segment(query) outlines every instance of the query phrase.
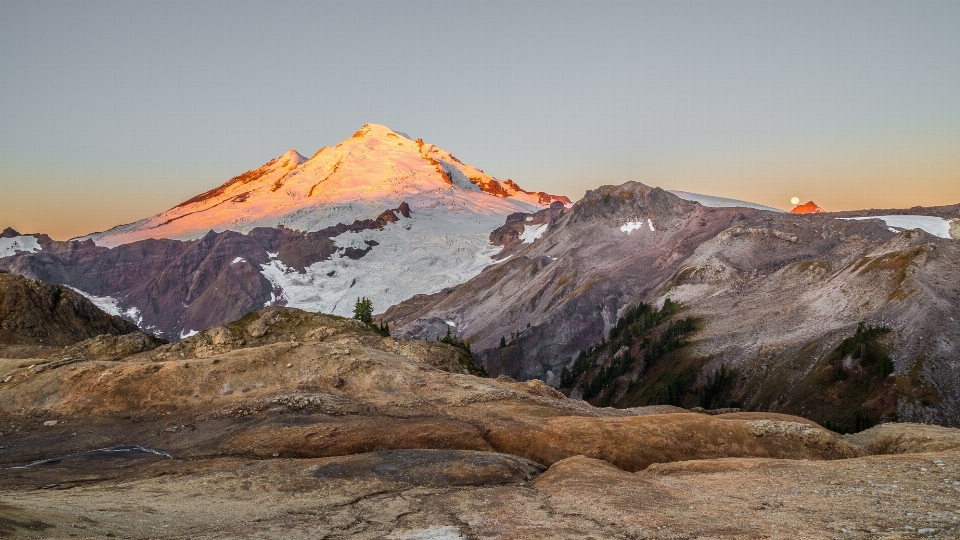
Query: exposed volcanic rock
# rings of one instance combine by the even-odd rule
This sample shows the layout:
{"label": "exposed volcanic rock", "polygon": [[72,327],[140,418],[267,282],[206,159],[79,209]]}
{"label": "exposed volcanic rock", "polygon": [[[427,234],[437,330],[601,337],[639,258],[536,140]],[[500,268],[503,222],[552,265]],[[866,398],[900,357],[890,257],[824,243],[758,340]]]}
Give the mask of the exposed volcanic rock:
{"label": "exposed volcanic rock", "polygon": [[[925,535],[956,536],[954,479],[960,472],[956,430],[905,425],[884,427],[847,440],[803,418],[764,413],[702,414],[599,408],[565,397],[539,382],[479,378],[463,373],[470,360],[461,349],[437,342],[411,342],[382,337],[358,321],[271,307],[177,343],[112,361],[83,359],[71,363],[0,360],[0,425],[4,446],[0,460],[0,533],[16,535],[170,538],[219,536],[366,538],[603,538],[754,537],[758,531],[771,538],[823,537],[847,530],[899,530],[922,527]],[[920,453],[871,456],[859,445]],[[921,499],[908,500],[903,493],[924,493]]]}
{"label": "exposed volcanic rock", "polygon": [[[95,440],[100,447],[132,441],[197,458],[217,455],[315,457],[400,448],[424,448],[505,452],[548,465],[576,454],[604,459],[626,470],[639,470],[657,462],[739,455],[789,458],[834,459],[861,456],[864,452],[817,425],[795,418],[729,418],[690,413],[636,416],[627,411],[594,408],[539,383],[473,378],[473,364],[462,349],[438,342],[412,342],[379,336],[365,323],[285,308],[269,308],[224,326],[212,328],[176,344],[166,345],[116,361],[78,361],[66,366],[55,362],[25,369],[23,360],[1,364],[4,390],[0,397],[0,419],[6,444],[4,463],[37,459],[54,452],[68,453]],[[41,423],[51,418],[70,425],[90,425],[92,430],[58,442],[23,421]],[[132,413],[141,418],[142,427],[116,424],[114,419]],[[185,433],[157,427],[187,424],[197,427]]]}
{"label": "exposed volcanic rock", "polygon": [[824,210],[817,205],[812,201],[797,206],[791,210],[791,213],[799,214],[824,213]]}
{"label": "exposed volcanic rock", "polygon": [[561,202],[553,202],[549,208],[533,213],[515,213],[507,216],[506,223],[490,233],[490,241],[492,245],[502,247],[501,251],[497,254],[496,258],[501,260],[511,255],[525,244],[532,243],[546,228],[552,222],[561,216],[565,207]]}
{"label": "exposed volcanic rock", "polygon": [[66,287],[53,285],[7,273],[0,273],[0,344],[26,344],[67,345],[102,334],[120,335],[139,331],[136,325],[118,317],[106,314],[81,295]]}
{"label": "exposed volcanic rock", "polygon": [[[525,244],[510,257],[463,284],[437,294],[412,298],[385,313],[396,333],[432,339],[451,320],[459,336],[469,341],[477,358],[493,374],[501,373],[521,379],[537,378],[555,383],[563,367],[571,367],[580,352],[602,341],[626,309],[642,301],[658,306],[668,297],[684,305],[679,316],[699,319],[700,329],[688,337],[690,344],[663,365],[679,369],[666,377],[693,375],[686,387],[706,384],[722,366],[737,373],[732,399],[746,407],[807,415],[825,422],[841,411],[873,420],[894,418],[956,425],[960,416],[960,367],[954,361],[960,348],[960,285],[960,244],[940,230],[936,235],[917,229],[909,218],[890,225],[882,219],[847,220],[831,214],[791,214],[744,208],[707,208],[639,183],[595,189],[550,223],[532,244]],[[878,346],[887,348],[893,367],[892,375],[872,375],[866,389],[856,390],[868,371],[856,359],[831,356],[844,339],[853,338],[860,322],[892,329]],[[929,213],[942,229],[952,207]],[[913,216],[927,216],[926,209],[910,209]],[[833,375],[842,369],[846,380]],[[632,382],[624,377],[620,389]]]}

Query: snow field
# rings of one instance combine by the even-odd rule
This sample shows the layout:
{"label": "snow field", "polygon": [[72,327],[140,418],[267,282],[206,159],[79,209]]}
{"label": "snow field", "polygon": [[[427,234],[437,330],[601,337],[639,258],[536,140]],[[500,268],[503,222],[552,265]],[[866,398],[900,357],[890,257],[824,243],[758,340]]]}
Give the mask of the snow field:
{"label": "snow field", "polygon": [[17,236],[9,238],[0,238],[0,258],[3,258],[15,255],[18,251],[33,252],[37,252],[43,250],[38,243],[36,237],[32,236]]}
{"label": "snow field", "polygon": [[947,239],[951,238],[950,233],[950,221],[936,216],[908,215],[887,215],[885,216],[876,216],[845,218],[839,218],[846,220],[856,220],[879,219],[885,222],[885,223],[891,231],[896,233],[905,230],[921,229],[930,234],[938,237]]}

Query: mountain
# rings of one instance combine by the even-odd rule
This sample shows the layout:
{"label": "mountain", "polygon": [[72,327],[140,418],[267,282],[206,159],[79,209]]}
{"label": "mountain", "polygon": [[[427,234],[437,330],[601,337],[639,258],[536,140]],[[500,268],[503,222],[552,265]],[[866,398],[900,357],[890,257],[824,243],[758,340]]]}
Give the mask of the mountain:
{"label": "mountain", "polygon": [[42,234],[22,235],[10,229],[0,240],[0,269],[75,288],[112,313],[120,314],[167,339],[176,340],[270,304],[343,315],[351,314],[356,298],[369,297],[378,311],[417,294],[432,293],[468,280],[493,261],[499,250],[488,237],[510,215],[570,204],[568,198],[524,190],[511,180],[500,181],[461,161],[445,150],[370,123],[338,145],[323,148],[309,159],[292,150],[256,169],[244,173],[157,216],[60,243]]}
{"label": "mountain", "polygon": [[53,285],[0,271],[0,344],[61,346],[71,344],[103,334],[115,335],[130,334],[138,331],[136,325],[124,319],[103,312],[87,299],[67,287]]}
{"label": "mountain", "polygon": [[825,213],[825,211],[812,201],[807,201],[809,202],[797,206],[791,210],[791,213],[798,214]]}
{"label": "mountain", "polygon": [[[505,240],[512,256],[463,284],[433,295],[414,297],[390,309],[385,315],[398,335],[433,338],[449,328],[471,344],[474,353],[490,373],[559,383],[562,369],[573,369],[581,352],[596,351],[628,310],[642,302],[660,308],[668,297],[684,307],[646,336],[652,345],[671,321],[690,316],[698,329],[682,337],[686,345],[648,373],[641,359],[616,376],[597,398],[628,406],[631,400],[687,399],[683,406],[695,406],[693,392],[669,393],[683,382],[685,390],[704,386],[723,369],[738,372],[729,390],[730,399],[750,409],[800,414],[821,421],[864,423],[893,418],[960,424],[960,326],[960,241],[960,206],[910,209],[908,216],[884,210],[880,216],[776,213],[741,207],[706,207],[659,189],[633,182],[591,190],[569,209],[545,210],[517,217],[491,236]],[[850,352],[835,359],[839,346],[846,343],[889,352],[892,374],[879,364],[874,372]],[[640,334],[632,349],[587,357],[607,366],[616,358],[644,358]],[[515,241],[517,223],[541,223],[531,244]],[[888,330],[857,332],[859,323]],[[885,219],[897,219],[902,228],[889,227]],[[594,367],[583,377],[597,378]]]}
{"label": "mountain", "polygon": [[395,208],[405,202],[419,213],[415,221],[431,222],[436,229],[453,226],[452,233],[490,232],[509,213],[547,206],[554,201],[571,203],[566,197],[524,191],[511,180],[499,181],[475,167],[463,163],[447,151],[379,125],[367,124],[348,139],[332,147],[324,147],[308,159],[292,149],[262,166],[231,179],[220,186],[196,196],[158,215],[103,232],[80,237],[74,240],[92,239],[98,245],[109,247],[151,238],[190,240],[201,238],[211,230],[247,232],[255,228],[283,226],[301,231],[314,231],[335,225],[374,217],[387,208]]}

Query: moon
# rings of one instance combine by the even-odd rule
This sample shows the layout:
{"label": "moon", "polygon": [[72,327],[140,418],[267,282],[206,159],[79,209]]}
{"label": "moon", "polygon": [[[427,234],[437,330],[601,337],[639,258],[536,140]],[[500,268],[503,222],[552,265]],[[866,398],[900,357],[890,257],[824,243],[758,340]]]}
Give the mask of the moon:
{"label": "moon", "polygon": [[798,197],[792,197],[791,199],[791,203],[795,205],[799,204],[800,200]]}

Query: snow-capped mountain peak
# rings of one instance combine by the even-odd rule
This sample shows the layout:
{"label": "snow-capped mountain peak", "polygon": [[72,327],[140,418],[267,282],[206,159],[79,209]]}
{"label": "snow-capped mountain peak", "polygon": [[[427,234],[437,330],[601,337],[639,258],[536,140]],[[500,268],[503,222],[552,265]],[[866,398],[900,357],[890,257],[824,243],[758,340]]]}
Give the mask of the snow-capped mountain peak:
{"label": "snow-capped mountain peak", "polygon": [[507,214],[539,210],[555,201],[570,204],[569,199],[540,192],[527,192],[511,180],[499,181],[473,166],[464,163],[444,149],[377,124],[366,124],[349,138],[333,146],[326,146],[308,159],[293,149],[257,168],[244,173],[161,214],[104,232],[89,235],[98,245],[113,246],[149,238],[197,239],[210,231],[232,230],[246,232],[256,227],[281,225],[307,231],[376,216],[386,208],[394,208],[406,201],[414,210],[441,209],[445,215],[460,215],[467,221],[483,221],[488,231],[501,224]]}

